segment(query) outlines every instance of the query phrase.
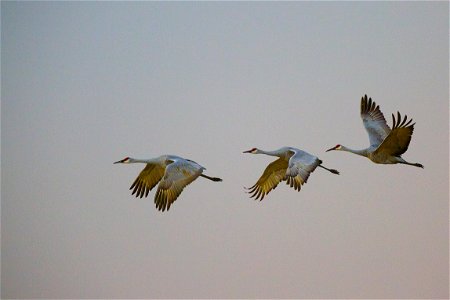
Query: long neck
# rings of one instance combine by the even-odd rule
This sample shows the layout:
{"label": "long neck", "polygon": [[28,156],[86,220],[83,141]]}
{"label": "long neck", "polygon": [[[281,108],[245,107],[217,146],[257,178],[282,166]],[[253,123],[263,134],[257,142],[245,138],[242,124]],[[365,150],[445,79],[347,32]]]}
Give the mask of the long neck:
{"label": "long neck", "polygon": [[341,149],[338,150],[343,151],[349,152],[362,156],[367,157],[369,152],[368,153],[368,149],[364,149],[358,150],[351,149],[344,146],[341,146]]}
{"label": "long neck", "polygon": [[129,163],[151,163],[155,161],[155,159],[143,159],[129,158]]}
{"label": "long neck", "polygon": [[280,148],[279,150],[269,151],[261,150],[259,148],[255,154],[263,154],[271,156],[282,157],[284,154],[284,152],[280,151]]}

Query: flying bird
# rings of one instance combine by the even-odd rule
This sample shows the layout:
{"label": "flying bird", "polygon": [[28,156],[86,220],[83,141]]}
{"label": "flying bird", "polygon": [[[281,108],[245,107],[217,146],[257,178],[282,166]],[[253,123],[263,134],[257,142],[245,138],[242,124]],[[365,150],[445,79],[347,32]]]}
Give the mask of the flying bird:
{"label": "flying bird", "polygon": [[378,105],[365,95],[361,100],[361,109],[360,114],[369,137],[370,145],[368,148],[360,150],[354,150],[339,144],[326,151],[336,150],[349,152],[366,157],[376,164],[395,164],[399,163],[417,167],[424,168],[423,164],[417,163],[411,163],[406,161],[401,157],[407,150],[410,143],[415,123],[411,124],[412,118],[408,122],[406,114],[403,119],[398,111],[396,119],[393,113],[392,118],[393,124],[391,129],[387,124],[383,114],[380,110]]}
{"label": "flying bird", "polygon": [[211,177],[201,173],[206,169],[192,160],[191,160],[172,155],[164,155],[151,159],[138,159],[127,157],[114,163],[122,163],[126,164],[131,163],[143,163],[147,165],[140,173],[131,186],[132,195],[142,198],[143,196],[147,197],[150,191],[159,183],[154,200],[156,207],[159,211],[163,211],[168,210],[172,204],[178,197],[186,186],[200,176],[213,181],[222,181],[222,179],[215,177]]}
{"label": "flying bird", "polygon": [[252,187],[246,188],[251,198],[255,197],[255,200],[261,200],[282,181],[287,181],[285,182],[299,192],[302,185],[307,182],[309,176],[318,166],[334,174],[340,174],[337,170],[327,168],[321,165],[322,161],[317,157],[299,149],[291,147],[284,147],[274,151],[266,151],[255,148],[242,153],[263,154],[279,157],[279,158],[268,165],[262,175]]}

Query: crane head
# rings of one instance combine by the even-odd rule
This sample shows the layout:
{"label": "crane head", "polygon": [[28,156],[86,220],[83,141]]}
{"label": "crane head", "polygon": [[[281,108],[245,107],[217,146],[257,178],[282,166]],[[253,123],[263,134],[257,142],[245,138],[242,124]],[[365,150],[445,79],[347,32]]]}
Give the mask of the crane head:
{"label": "crane head", "polygon": [[130,161],[130,157],[125,157],[124,159],[114,162],[114,164],[121,163],[129,163]]}
{"label": "crane head", "polygon": [[242,152],[245,153],[249,153],[256,154],[258,150],[257,148],[252,148],[252,149]]}
{"label": "crane head", "polygon": [[337,145],[327,150],[326,151],[326,152],[334,150],[341,150],[342,148],[343,147],[339,144],[337,144]]}

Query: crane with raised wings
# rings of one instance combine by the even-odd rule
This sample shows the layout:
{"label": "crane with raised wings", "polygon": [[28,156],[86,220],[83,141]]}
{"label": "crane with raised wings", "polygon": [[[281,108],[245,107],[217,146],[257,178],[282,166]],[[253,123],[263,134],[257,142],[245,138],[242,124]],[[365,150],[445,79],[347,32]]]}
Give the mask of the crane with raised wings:
{"label": "crane with raised wings", "polygon": [[368,134],[370,143],[370,147],[360,150],[354,150],[339,144],[327,150],[328,151],[336,150],[349,152],[366,157],[376,164],[395,164],[399,163],[424,168],[423,164],[417,163],[412,163],[408,162],[401,157],[407,150],[410,143],[414,128],[415,123],[412,123],[412,119],[408,120],[406,114],[403,119],[398,111],[396,119],[393,113],[392,118],[393,122],[392,129],[387,125],[385,118],[378,105],[365,95],[361,100],[361,105],[360,112],[363,124]]}

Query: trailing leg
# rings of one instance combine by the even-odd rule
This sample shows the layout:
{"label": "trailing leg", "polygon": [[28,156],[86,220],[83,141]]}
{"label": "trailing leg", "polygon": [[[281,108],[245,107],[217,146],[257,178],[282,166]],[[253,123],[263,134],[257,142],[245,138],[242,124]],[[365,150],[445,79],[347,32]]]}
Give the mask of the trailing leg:
{"label": "trailing leg", "polygon": [[338,174],[340,174],[339,171],[338,171],[334,169],[330,169],[325,167],[321,165],[317,165],[320,167],[334,174],[340,175]]}
{"label": "trailing leg", "polygon": [[218,181],[222,181],[222,180],[221,178],[213,177],[208,176],[203,174],[200,174],[200,176],[216,182]]}

